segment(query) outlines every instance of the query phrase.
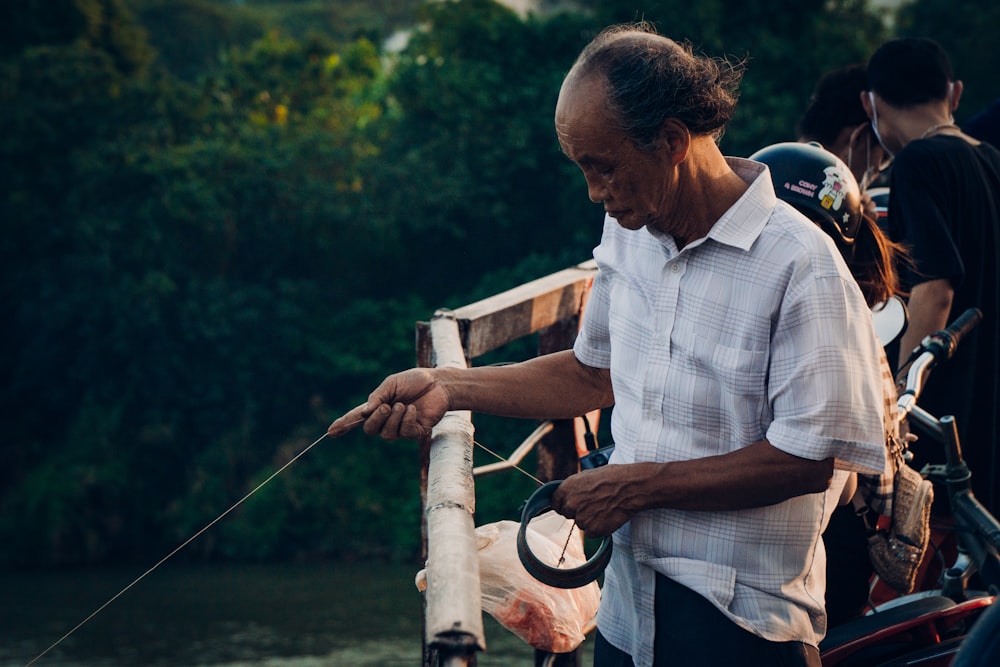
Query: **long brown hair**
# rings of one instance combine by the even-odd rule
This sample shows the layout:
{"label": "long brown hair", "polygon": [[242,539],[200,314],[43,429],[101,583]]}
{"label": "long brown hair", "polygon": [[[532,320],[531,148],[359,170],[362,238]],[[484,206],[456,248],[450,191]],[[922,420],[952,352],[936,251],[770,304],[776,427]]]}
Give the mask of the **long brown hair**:
{"label": "long brown hair", "polygon": [[849,256],[845,258],[849,268],[860,288],[869,307],[885,301],[893,295],[905,296],[900,283],[899,270],[902,266],[912,265],[912,260],[905,247],[892,241],[878,225],[874,217],[865,211]]}

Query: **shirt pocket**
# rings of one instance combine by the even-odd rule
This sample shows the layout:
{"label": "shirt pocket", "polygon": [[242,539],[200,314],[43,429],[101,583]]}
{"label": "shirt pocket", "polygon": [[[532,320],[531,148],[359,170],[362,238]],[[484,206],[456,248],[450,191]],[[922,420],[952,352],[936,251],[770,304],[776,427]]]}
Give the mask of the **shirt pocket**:
{"label": "shirt pocket", "polygon": [[764,349],[749,349],[727,345],[719,342],[706,332],[692,332],[689,336],[677,333],[671,337],[671,350],[670,381],[684,388],[684,394],[690,405],[680,408],[686,415],[686,424],[693,432],[702,435],[702,446],[711,447],[706,453],[723,453],[762,439],[771,420],[771,413],[768,391],[768,375],[769,353]]}
{"label": "shirt pocket", "polygon": [[690,376],[695,384],[699,382],[717,385],[722,393],[737,396],[751,396],[766,395],[768,368],[768,353],[766,347],[748,344],[742,348],[720,342],[717,335],[693,329],[686,331],[680,329],[671,338],[671,355],[674,367],[680,372]]}

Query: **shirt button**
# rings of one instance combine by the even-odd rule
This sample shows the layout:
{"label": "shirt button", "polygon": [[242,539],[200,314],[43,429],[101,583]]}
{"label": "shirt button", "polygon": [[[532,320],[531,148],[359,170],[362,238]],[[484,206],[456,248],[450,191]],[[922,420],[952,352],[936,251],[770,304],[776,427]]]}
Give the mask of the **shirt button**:
{"label": "shirt button", "polygon": [[680,265],[676,263],[671,265],[671,272],[676,273],[680,271]]}

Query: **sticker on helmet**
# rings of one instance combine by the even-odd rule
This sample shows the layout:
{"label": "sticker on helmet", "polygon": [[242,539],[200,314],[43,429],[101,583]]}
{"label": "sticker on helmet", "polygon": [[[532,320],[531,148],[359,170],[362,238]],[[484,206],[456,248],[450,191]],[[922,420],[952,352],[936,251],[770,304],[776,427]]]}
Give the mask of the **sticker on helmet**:
{"label": "sticker on helmet", "polygon": [[837,166],[829,166],[824,169],[825,179],[818,194],[821,206],[827,209],[839,210],[847,193],[845,180]]}

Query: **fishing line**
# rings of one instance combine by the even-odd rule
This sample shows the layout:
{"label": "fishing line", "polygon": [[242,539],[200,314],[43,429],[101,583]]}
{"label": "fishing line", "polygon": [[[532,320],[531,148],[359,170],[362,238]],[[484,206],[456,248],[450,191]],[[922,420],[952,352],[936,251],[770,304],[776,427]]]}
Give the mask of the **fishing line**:
{"label": "fishing line", "polygon": [[477,441],[473,440],[473,444],[474,444],[501,461],[509,464],[514,469],[525,475],[540,485],[544,483],[536,477],[532,475],[515,464],[509,462],[508,459],[491,450]]}
{"label": "fishing line", "polygon": [[[573,532],[577,525],[574,518],[567,535],[566,540],[562,548],[556,567],[562,566],[566,559],[566,555]],[[507,459],[486,447],[477,441],[473,440],[473,444],[502,461],[509,463]],[[514,464],[510,464],[512,467],[541,485],[544,484],[539,479]]]}
{"label": "fishing line", "polygon": [[[24,667],[29,667],[56,647],[96,616],[107,607],[181,550],[200,536],[229,514],[314,447],[329,434],[325,433],[278,469],[228,509],[214,519],[113,596],[84,619],[29,662]],[[353,426],[366,420],[362,419],[346,426]]]}
{"label": "fishing line", "polygon": [[571,524],[570,529],[567,535],[566,540],[562,548],[559,559],[557,563],[556,567],[562,566],[566,559],[566,555],[574,529],[577,527],[576,520],[574,519]]}
{"label": "fishing line", "polygon": [[[165,556],[101,605],[85,618],[26,664],[25,667],[30,667],[76,632],[124,594],[156,570],[185,547],[210,529],[242,504],[314,447],[327,437],[328,433],[324,433],[269,476],[252,490]],[[473,441],[476,446],[506,463],[506,459],[478,442]],[[512,467],[541,485],[542,481],[516,465],[511,463]],[[349,428],[364,422],[365,417],[344,426]]]}

